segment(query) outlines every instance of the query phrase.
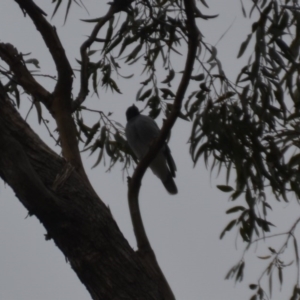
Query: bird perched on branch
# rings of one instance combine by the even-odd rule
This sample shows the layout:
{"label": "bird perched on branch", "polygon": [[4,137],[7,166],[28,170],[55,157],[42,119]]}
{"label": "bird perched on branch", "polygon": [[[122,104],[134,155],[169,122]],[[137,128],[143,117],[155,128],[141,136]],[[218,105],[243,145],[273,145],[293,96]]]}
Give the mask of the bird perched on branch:
{"label": "bird perched on branch", "polygon": [[[151,118],[145,115],[141,115],[138,109],[134,104],[128,108],[126,112],[127,122],[125,132],[128,143],[130,147],[140,161],[145,155],[154,139],[158,137],[160,130],[155,121]],[[178,191],[175,183],[173,179],[175,176],[176,166],[170,150],[167,144],[165,143],[156,156],[149,165],[154,174],[161,180],[167,191],[171,194],[177,194]]]}

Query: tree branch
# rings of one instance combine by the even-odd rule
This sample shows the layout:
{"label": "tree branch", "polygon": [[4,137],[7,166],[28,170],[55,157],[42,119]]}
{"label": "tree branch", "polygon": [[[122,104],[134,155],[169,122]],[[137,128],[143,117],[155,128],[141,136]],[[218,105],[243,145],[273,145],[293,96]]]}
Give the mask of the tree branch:
{"label": "tree branch", "polygon": [[82,44],[80,48],[81,60],[81,66],[80,79],[81,81],[79,94],[78,95],[73,103],[73,111],[75,111],[85,100],[89,92],[88,85],[89,74],[88,73],[89,57],[87,52],[88,50],[96,40],[99,32],[104,25],[117,13],[121,11],[126,11],[126,9],[134,0],[128,0],[124,1],[124,0],[121,1],[117,0],[112,3],[108,3],[111,5],[107,13],[103,17],[99,18],[99,20],[95,26],[89,38]]}
{"label": "tree branch", "polygon": [[72,172],[64,182],[54,191],[52,187],[57,174],[62,170],[65,163],[64,160],[47,147],[22,119],[10,102],[4,95],[4,91],[0,88],[0,177],[10,185],[23,205],[42,222],[46,229],[48,238],[52,238],[57,246],[63,253],[82,282],[87,288],[93,299],[129,299],[138,300],[142,299],[149,300],[164,299],[157,283],[124,238],[107,208],[100,199],[93,194],[84,184],[76,171]]}
{"label": "tree branch", "polygon": [[56,66],[58,78],[54,91],[52,94],[52,101],[49,110],[56,121],[60,137],[63,155],[78,171],[87,185],[93,190],[84,169],[82,162],[77,139],[77,130],[72,115],[72,99],[71,95],[73,79],[73,72],[65,53],[64,49],[56,32],[56,29],[46,20],[32,0],[15,0],[19,5],[23,11],[27,13],[40,33],[51,54]]}
{"label": "tree branch", "polygon": [[[198,45],[198,30],[194,18],[193,1],[185,0],[186,11],[188,28],[189,28],[189,39],[188,50],[185,68],[180,84],[178,88],[171,113],[164,123],[159,136],[150,147],[148,152],[139,163],[136,168],[132,177],[129,182],[128,200],[135,199],[133,202],[137,202],[142,178],[147,168],[151,162],[163,145],[178,117],[180,112],[183,99],[186,90],[188,86],[191,74],[192,74],[193,66]],[[139,248],[149,247],[147,240],[143,236],[136,236]],[[135,229],[143,228],[142,224],[137,225],[133,219]],[[140,208],[136,207],[132,209],[135,215],[138,212]]]}
{"label": "tree branch", "polygon": [[89,58],[87,52],[87,51],[95,41],[99,32],[101,29],[106,23],[106,22],[110,20],[117,11],[116,6],[112,5],[106,14],[106,15],[101,18],[95,26],[89,38],[82,44],[80,48],[81,60],[80,85],[80,90],[78,95],[73,104],[73,111],[75,111],[85,100],[89,92],[88,85],[89,74],[88,73]]}
{"label": "tree branch", "polygon": [[180,113],[182,103],[187,87],[188,87],[193,68],[200,37],[198,29],[195,20],[195,4],[193,0],[184,0],[186,17],[187,17],[186,23],[188,31],[188,50],[184,72],[174,100],[173,108],[162,128],[159,136],[150,147],[147,153],[139,163],[136,168],[132,177],[129,181],[128,196],[131,217],[139,251],[145,252],[144,256],[149,260],[160,275],[161,275],[160,282],[164,290],[166,299],[174,299],[174,296],[166,280],[163,275],[157,262],[144,228],[140,212],[138,200],[141,182],[145,172],[149,165],[163,145],[168,136]]}
{"label": "tree branch", "polygon": [[47,46],[56,66],[57,71],[58,75],[58,80],[55,89],[54,93],[64,94],[65,97],[63,101],[71,107],[71,91],[73,79],[73,71],[68,60],[63,47],[57,34],[55,27],[50,24],[41,13],[37,8],[36,4],[31,0],[15,0],[19,5],[23,11],[27,13],[35,25],[37,29],[41,34],[44,41]]}

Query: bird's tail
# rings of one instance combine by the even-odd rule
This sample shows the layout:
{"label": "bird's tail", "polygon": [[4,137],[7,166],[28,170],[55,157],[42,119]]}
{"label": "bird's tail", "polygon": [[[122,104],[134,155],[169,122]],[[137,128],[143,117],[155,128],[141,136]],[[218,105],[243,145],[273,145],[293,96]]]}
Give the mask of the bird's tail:
{"label": "bird's tail", "polygon": [[178,190],[176,185],[171,175],[171,173],[166,180],[162,182],[168,192],[173,195],[178,193]]}

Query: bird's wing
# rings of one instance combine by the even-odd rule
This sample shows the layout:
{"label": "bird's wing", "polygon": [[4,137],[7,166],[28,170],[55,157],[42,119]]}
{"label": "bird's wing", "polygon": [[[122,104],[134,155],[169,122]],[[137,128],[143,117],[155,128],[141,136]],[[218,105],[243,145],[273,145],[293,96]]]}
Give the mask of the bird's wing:
{"label": "bird's wing", "polygon": [[150,117],[142,115],[141,115],[137,117],[137,122],[135,122],[136,128],[136,129],[141,140],[146,144],[150,145],[153,140],[159,135],[160,130],[158,126],[154,120]]}
{"label": "bird's wing", "polygon": [[[159,134],[160,130],[155,121],[151,118],[147,116],[142,115],[138,115],[134,117],[129,119],[126,126],[125,132],[128,143],[130,147],[138,158],[141,159],[147,152],[150,146],[153,141]],[[150,167],[154,174],[159,177],[170,194],[177,194],[178,191],[175,183],[173,179],[175,176],[176,166],[170,150],[166,143],[165,144],[151,163]]]}
{"label": "bird's wing", "polygon": [[[143,115],[139,115],[128,122],[126,128],[126,136],[129,144],[131,148],[140,160],[147,152],[149,147],[153,141],[159,134],[160,130],[155,121],[151,118]],[[167,144],[162,147],[161,158],[159,159],[161,168],[167,165],[173,178],[175,177],[175,173],[177,169],[173,158],[170,150]],[[161,160],[163,156],[167,163],[163,163]],[[151,163],[156,170],[156,162]],[[157,173],[156,171],[153,172]]]}
{"label": "bird's wing", "polygon": [[140,115],[128,121],[125,132],[129,145],[137,156],[139,158],[143,157],[146,153],[152,141],[158,136],[159,132],[159,128],[153,119],[144,115]]}

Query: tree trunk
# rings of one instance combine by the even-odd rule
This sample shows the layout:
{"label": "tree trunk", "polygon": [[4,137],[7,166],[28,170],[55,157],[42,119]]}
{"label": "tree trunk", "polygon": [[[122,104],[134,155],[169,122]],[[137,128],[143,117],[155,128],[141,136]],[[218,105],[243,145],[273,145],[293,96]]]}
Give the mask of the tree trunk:
{"label": "tree trunk", "polygon": [[162,293],[156,280],[156,276],[152,276],[152,270],[146,267],[124,238],[106,206],[90,189],[85,182],[67,162],[55,153],[46,145],[40,139],[20,116],[3,90],[0,89],[0,176],[14,191],[21,202],[28,210],[31,215],[35,215],[47,229],[47,238],[52,238],[90,293],[93,299],[125,299],[129,300],[140,299],[163,299]]}

